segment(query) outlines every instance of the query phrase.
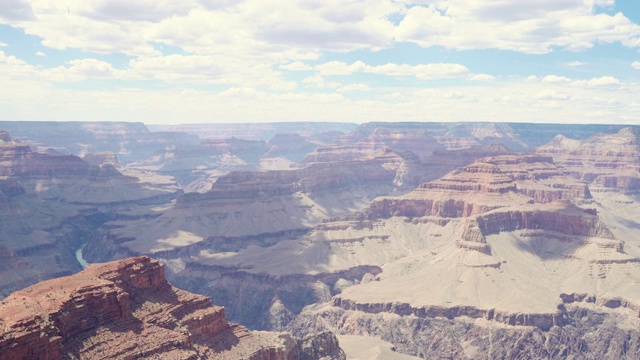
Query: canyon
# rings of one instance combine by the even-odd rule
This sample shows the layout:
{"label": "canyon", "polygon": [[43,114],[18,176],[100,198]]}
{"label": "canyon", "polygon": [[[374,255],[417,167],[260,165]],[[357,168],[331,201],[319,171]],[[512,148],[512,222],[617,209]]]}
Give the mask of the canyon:
{"label": "canyon", "polygon": [[[628,126],[497,123],[367,123],[360,125],[334,123],[214,124],[156,127],[135,123],[40,123],[0,122],[0,163],[0,295],[19,316],[55,318],[72,299],[104,298],[104,311],[90,324],[68,325],[62,319],[37,331],[62,333],[54,342],[33,347],[94,358],[96,349],[133,351],[105,325],[108,317],[131,331],[134,321],[142,333],[159,325],[168,342],[146,343],[144,351],[170,351],[186,358],[208,357],[202,330],[208,339],[218,331],[202,321],[192,325],[193,313],[147,308],[141,294],[168,302],[168,308],[184,306],[237,330],[237,338],[250,337],[274,358],[319,358],[326,347],[338,351],[338,338],[349,358],[448,358],[463,359],[486,358],[637,358],[640,354],[640,244],[639,240],[640,129]],[[154,285],[139,291],[121,287],[104,273],[122,273],[127,266],[155,268]],[[26,341],[38,341],[27,327],[46,323],[33,319],[19,331]],[[33,294],[57,298],[48,309]],[[28,315],[15,302],[23,298],[35,312]],[[89,289],[88,278],[105,286]],[[75,255],[91,263],[85,271]],[[118,314],[110,307],[132,305]],[[244,327],[277,333],[249,332]],[[45,131],[61,135],[50,140]],[[62,285],[66,276],[78,279]],[[54,293],[57,285],[67,293]],[[228,325],[225,317],[241,325]],[[71,325],[90,328],[68,330]]]}
{"label": "canyon", "polygon": [[227,322],[223,308],[212,305],[210,299],[172,287],[165,279],[163,266],[146,256],[97,265],[93,265],[74,275],[42,282],[17,292],[0,302],[0,350],[3,359],[35,358],[40,359],[74,358],[79,359],[148,358],[195,359],[346,359],[334,335],[327,332],[297,340],[285,333],[249,332],[246,328]]}

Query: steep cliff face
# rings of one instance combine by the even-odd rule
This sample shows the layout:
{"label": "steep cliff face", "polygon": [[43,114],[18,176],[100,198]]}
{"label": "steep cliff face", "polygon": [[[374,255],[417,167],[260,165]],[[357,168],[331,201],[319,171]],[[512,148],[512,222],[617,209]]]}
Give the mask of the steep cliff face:
{"label": "steep cliff face", "polygon": [[[284,328],[310,304],[339,299],[339,304],[355,304],[371,308],[375,304],[402,302],[414,308],[440,308],[442,313],[498,311],[492,320],[523,317],[529,321],[553,323],[557,291],[567,279],[555,278],[544,285],[537,284],[536,278],[548,271],[535,260],[524,273],[520,269],[523,259],[545,259],[549,257],[572,259],[569,267],[587,278],[601,274],[606,277],[618,265],[635,263],[637,255],[609,230],[595,209],[586,185],[562,172],[546,155],[503,155],[481,159],[438,180],[425,183],[413,192],[404,195],[375,199],[367,209],[346,215],[327,218],[303,231],[251,236],[213,237],[185,246],[176,246],[156,252],[171,269],[171,278],[185,288],[208,295],[228,307],[232,317],[257,328]],[[292,172],[269,173],[233,173],[218,184],[223,191],[213,197],[229,206],[230,202],[255,197],[249,190],[261,191],[267,196],[282,195],[292,191],[323,189],[323,176],[313,177],[314,182],[291,181]],[[593,291],[588,279],[582,279],[576,291]],[[200,198],[190,195],[178,202],[176,209]],[[538,297],[526,299],[527,286],[533,286]],[[338,165],[331,163],[320,163],[312,165],[323,169]],[[212,208],[204,201],[198,212],[205,213]],[[603,269],[585,275],[584,266]],[[246,190],[230,192],[242,183]],[[122,244],[138,244],[135,240],[125,240]],[[338,182],[340,177],[328,176]],[[444,288],[452,291],[432,291]],[[544,295],[545,286],[551,289]],[[219,279],[214,283],[206,279]],[[465,286],[466,280],[474,284]]]}
{"label": "steep cliff face", "polygon": [[626,175],[632,172],[637,178],[640,165],[640,130],[634,126],[633,128],[625,128],[614,134],[597,134],[583,140],[570,139],[562,135],[558,135],[547,144],[534,149],[537,153],[550,155],[554,157],[554,161],[564,167],[576,176],[590,182],[600,175]]}
{"label": "steep cliff face", "polygon": [[271,158],[283,157],[293,162],[297,162],[303,159],[306,155],[314,150],[319,144],[313,142],[299,134],[293,133],[295,134],[277,134],[267,142],[268,150],[264,157]]}
{"label": "steep cliff face", "polygon": [[299,163],[303,165],[315,163],[322,163],[348,161],[361,160],[370,159],[383,154],[387,147],[383,143],[372,141],[360,141],[360,142],[329,145],[320,146],[308,154]]}
{"label": "steep cliff face", "polygon": [[92,161],[92,164],[75,155],[53,155],[36,151],[24,143],[13,141],[6,135],[7,141],[0,141],[0,176],[9,177],[19,182],[30,193],[35,193],[39,197],[46,199],[57,199],[70,203],[115,203],[163,196],[168,197],[179,189],[172,179],[134,171],[126,170],[120,166],[112,153],[103,153],[96,155],[87,155],[87,160]]}
{"label": "steep cliff face", "polygon": [[114,221],[102,241],[90,244],[86,251],[93,261],[107,260],[116,253],[127,256],[172,251],[193,253],[208,247],[207,242],[216,238],[273,237],[306,231],[326,218],[340,215],[365,207],[374,196],[391,192],[398,173],[394,167],[389,168],[379,158],[366,161],[312,164],[301,169],[259,172],[233,172],[218,179],[207,193],[188,193],[180,196],[171,208],[156,218],[133,221]]}
{"label": "steep cliff face", "polygon": [[[389,312],[374,313],[338,308],[326,308],[316,313],[299,317],[291,327],[297,332],[318,331],[330,328],[341,333],[380,338],[393,344],[396,351],[425,359],[436,359],[441,358],[461,360],[480,359],[635,359],[640,356],[640,335],[638,319],[627,312],[614,309],[604,309],[585,304],[581,306],[566,306],[560,316],[565,323],[561,326],[552,326],[547,331],[536,326],[499,324],[480,318],[438,316],[434,317],[402,316]],[[526,319],[521,313],[520,320]]]}
{"label": "steep cliff face", "polygon": [[[636,332],[640,295],[635,286],[629,284],[630,274],[639,274],[640,243],[632,233],[636,223],[613,216],[610,208],[594,202],[586,184],[569,176],[546,155],[508,155],[481,159],[436,181],[428,182],[406,195],[377,199],[366,211],[326,221],[315,229],[317,238],[327,242],[342,237],[340,246],[335,242],[325,264],[336,264],[341,256],[374,264],[380,260],[382,272],[340,288],[325,305],[304,310],[287,325],[291,331],[302,333],[309,330],[330,329],[340,334],[375,336],[392,343],[399,351],[424,358],[444,357],[458,359],[489,358],[636,358],[640,353],[640,332]],[[383,251],[398,251],[403,246],[407,252],[396,252],[391,260],[375,259]],[[357,245],[346,246],[345,236],[352,238]],[[372,242],[374,236],[384,241]]]}
{"label": "steep cliff face", "polygon": [[208,298],[174,288],[165,280],[163,267],[157,261],[142,257],[104,264],[96,264],[75,275],[43,282],[14,293],[0,303],[0,353],[3,359],[20,359],[24,358],[55,359],[70,357],[81,359],[96,359],[153,357],[180,359],[345,359],[334,335],[325,333],[297,340],[286,334],[264,333],[251,333],[245,328],[227,322],[223,308],[212,305]]}
{"label": "steep cliff face", "polygon": [[76,156],[70,155],[50,155],[33,151],[29,145],[19,142],[13,141],[6,131],[4,133],[3,140],[0,140],[0,163],[2,166],[0,169],[0,176],[32,177],[47,176],[80,176],[87,175],[90,170],[90,165]]}
{"label": "steep cliff face", "polygon": [[112,153],[103,153],[95,156],[87,155],[88,162],[74,155],[64,155],[40,152],[25,143],[13,139],[5,132],[0,137],[0,246],[1,258],[7,266],[0,266],[0,297],[4,297],[13,291],[42,280],[58,276],[69,275],[82,269],[74,253],[82,244],[90,239],[94,230],[107,220],[116,217],[115,212],[125,212],[141,203],[156,204],[170,201],[178,189],[174,181],[163,177],[126,170],[119,165]]}
{"label": "steep cliff face", "polygon": [[498,208],[519,204],[523,205],[531,202],[538,203],[547,203],[559,200],[588,199],[591,197],[587,185],[566,175],[555,165],[550,157],[527,155],[505,155],[481,159],[459,170],[452,172],[437,180],[421,184],[416,190],[400,197],[384,198],[375,200],[366,214],[370,218],[388,218],[392,216],[420,217],[425,216],[454,217],[465,217],[481,214]]}

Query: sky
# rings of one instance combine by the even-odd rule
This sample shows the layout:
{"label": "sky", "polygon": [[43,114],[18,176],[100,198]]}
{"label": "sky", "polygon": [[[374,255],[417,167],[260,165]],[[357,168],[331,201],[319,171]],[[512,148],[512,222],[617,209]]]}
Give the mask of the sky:
{"label": "sky", "polygon": [[378,121],[470,121],[640,124],[640,5],[637,0],[426,0],[415,1],[349,0],[0,0],[0,120],[138,121],[153,124],[299,121],[363,122]]}

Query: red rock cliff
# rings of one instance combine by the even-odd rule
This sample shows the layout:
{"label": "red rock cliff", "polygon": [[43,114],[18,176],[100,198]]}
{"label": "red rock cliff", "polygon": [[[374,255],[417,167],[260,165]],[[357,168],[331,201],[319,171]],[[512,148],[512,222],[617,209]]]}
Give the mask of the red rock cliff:
{"label": "red rock cliff", "polygon": [[316,342],[327,345],[309,352],[303,345],[313,340],[297,340],[286,334],[264,333],[251,333],[246,328],[227,322],[223,308],[212,305],[209,298],[180,290],[171,286],[165,279],[163,266],[156,261],[146,257],[139,257],[103,264],[94,264],[76,275],[46,281],[14,293],[0,303],[0,359],[59,359],[68,357],[82,359],[135,359],[139,358],[196,359],[292,359],[313,358],[316,353],[329,359],[343,359],[344,355],[331,333],[320,334]]}

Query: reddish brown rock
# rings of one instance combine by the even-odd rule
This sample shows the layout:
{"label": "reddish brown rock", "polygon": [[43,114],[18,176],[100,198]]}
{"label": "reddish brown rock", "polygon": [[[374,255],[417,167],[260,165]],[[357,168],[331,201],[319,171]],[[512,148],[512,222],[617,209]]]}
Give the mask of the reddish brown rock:
{"label": "reddish brown rock", "polygon": [[[223,308],[212,305],[210,299],[174,288],[165,279],[163,266],[148,257],[139,257],[103,264],[94,264],[76,275],[46,281],[16,292],[0,303],[0,359],[47,359],[72,358],[85,359],[136,358],[207,359],[310,359],[314,358],[343,359],[344,355],[333,335],[328,333],[301,342],[285,334],[265,333],[251,333],[245,328],[227,322]],[[308,343],[321,344],[310,349],[302,345]]]}
{"label": "reddish brown rock", "polygon": [[374,201],[369,210],[370,218],[387,218],[393,216],[419,217],[426,216],[454,217],[467,217],[484,213],[496,209],[520,204],[537,203],[548,203],[560,200],[587,199],[591,197],[587,185],[565,175],[560,168],[554,165],[550,157],[534,155],[505,155],[481,159],[459,170],[454,171],[437,180],[421,184],[416,190],[402,196],[385,198]]}

